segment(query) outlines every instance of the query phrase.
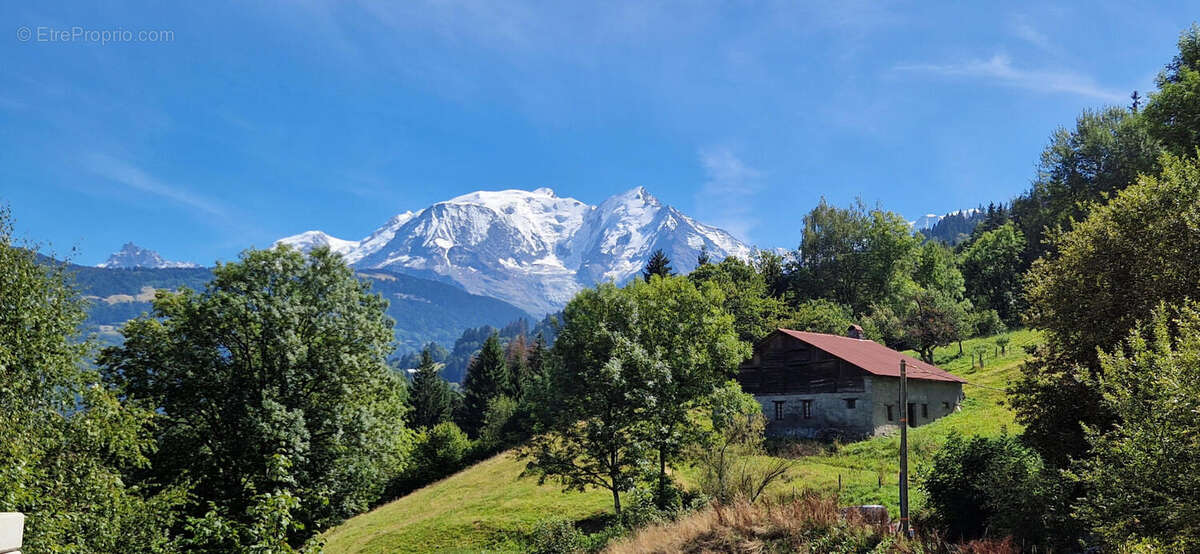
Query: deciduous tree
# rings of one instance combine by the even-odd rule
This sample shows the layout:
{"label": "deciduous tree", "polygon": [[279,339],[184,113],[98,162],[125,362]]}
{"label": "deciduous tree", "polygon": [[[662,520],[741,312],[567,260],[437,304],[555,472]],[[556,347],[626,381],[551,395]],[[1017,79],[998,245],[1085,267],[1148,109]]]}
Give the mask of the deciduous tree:
{"label": "deciduous tree", "polygon": [[[34,246],[14,243],[8,209],[0,209],[0,474],[0,511],[18,511],[26,514],[24,548],[28,552],[157,552],[171,549],[170,527],[177,521],[177,509],[184,502],[186,491],[172,485],[153,495],[125,476],[146,468],[155,446],[151,432],[154,415],[150,410],[120,402],[95,371],[86,369],[92,345],[81,339],[79,329],[85,317],[86,303],[75,288],[64,264],[39,259]],[[175,476],[160,483],[176,483]]]}
{"label": "deciduous tree", "polygon": [[[235,523],[252,524],[258,494],[276,491],[295,496],[297,523],[289,540],[296,545],[320,529],[366,509],[381,493],[386,483],[403,469],[409,454],[410,434],[402,424],[407,410],[404,381],[386,365],[394,339],[385,299],[370,292],[337,255],[322,247],[306,255],[283,246],[269,250],[248,250],[235,262],[218,265],[204,291],[157,292],[152,315],[125,324],[123,346],[106,349],[100,361],[106,376],[132,400],[159,413],[158,450],[151,458],[150,476],[164,482],[184,475],[193,482],[199,510],[210,504]],[[276,462],[286,460],[286,471]]]}
{"label": "deciduous tree", "polygon": [[1057,254],[1036,263],[1029,274],[1029,322],[1046,331],[1047,343],[1023,369],[1023,378],[1015,384],[1010,398],[1021,422],[1026,425],[1026,437],[1050,463],[1063,468],[1071,458],[1086,455],[1087,445],[1080,422],[1102,429],[1112,423],[1111,415],[1100,407],[1100,391],[1091,382],[1098,369],[1096,350],[1109,349],[1123,340],[1138,321],[1147,319],[1159,303],[1177,304],[1188,298],[1200,298],[1200,241],[1195,230],[1200,219],[1200,168],[1194,158],[1182,159],[1165,156],[1162,175],[1139,178],[1139,183],[1122,190],[1107,205],[1094,209],[1088,217],[1059,239]]}
{"label": "deciduous tree", "polygon": [[1196,456],[1200,433],[1200,305],[1191,302],[1177,309],[1159,307],[1144,330],[1134,330],[1124,344],[1100,356],[1100,380],[1104,408],[1113,411],[1122,423],[1109,430],[1094,429],[1087,435],[1092,454],[1078,465],[1078,474],[1087,492],[1078,512],[1114,552],[1137,544],[1152,545],[1163,551],[1188,552],[1200,550],[1200,507],[1196,503],[1196,491],[1200,489],[1200,461]]}

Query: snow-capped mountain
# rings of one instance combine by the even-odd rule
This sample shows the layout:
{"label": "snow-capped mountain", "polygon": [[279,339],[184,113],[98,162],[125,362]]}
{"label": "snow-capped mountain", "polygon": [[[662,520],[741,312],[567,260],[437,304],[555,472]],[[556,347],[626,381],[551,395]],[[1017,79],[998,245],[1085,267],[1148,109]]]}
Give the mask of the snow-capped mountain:
{"label": "snow-capped mountain", "polygon": [[909,223],[915,230],[926,230],[932,228],[943,216],[935,214],[926,214]]}
{"label": "snow-capped mountain", "polygon": [[640,186],[593,206],[574,199],[557,197],[552,189],[479,191],[434,204],[422,211],[402,213],[361,241],[343,241],[315,230],[278,241],[305,250],[327,244],[358,268],[382,268],[455,282],[470,292],[503,299],[536,315],[560,309],[580,289],[609,279],[621,283],[638,274],[654,249],[662,249],[670,256],[677,272],[693,269],[699,251],[705,247],[716,261],[728,256],[750,257],[751,248],[721,229],[705,225],[658,201]]}
{"label": "snow-capped mountain", "polygon": [[276,243],[287,244],[306,253],[318,247],[327,246],[334,252],[344,256],[358,248],[360,242],[340,239],[331,236],[319,230],[312,230],[280,239]]}
{"label": "snow-capped mountain", "polygon": [[125,244],[122,249],[110,255],[108,259],[96,267],[102,268],[194,268],[200,266],[190,262],[168,261],[154,251],[142,248],[131,242]]}

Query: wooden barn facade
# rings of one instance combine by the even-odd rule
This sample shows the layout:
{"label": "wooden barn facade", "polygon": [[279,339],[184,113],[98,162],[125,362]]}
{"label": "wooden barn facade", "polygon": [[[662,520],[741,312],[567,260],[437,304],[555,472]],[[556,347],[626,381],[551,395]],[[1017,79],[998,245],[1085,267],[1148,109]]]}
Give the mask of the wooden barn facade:
{"label": "wooden barn facade", "polygon": [[[902,409],[907,411],[910,425],[917,426],[956,411],[963,397],[962,386],[964,380],[937,367],[864,338],[860,327],[851,326],[846,336],[778,329],[756,344],[751,358],[740,366],[738,378],[743,390],[754,395],[762,406],[767,419],[767,434],[774,436],[857,439],[884,433],[898,429]],[[899,406],[899,366],[902,359],[907,362],[908,406]]]}

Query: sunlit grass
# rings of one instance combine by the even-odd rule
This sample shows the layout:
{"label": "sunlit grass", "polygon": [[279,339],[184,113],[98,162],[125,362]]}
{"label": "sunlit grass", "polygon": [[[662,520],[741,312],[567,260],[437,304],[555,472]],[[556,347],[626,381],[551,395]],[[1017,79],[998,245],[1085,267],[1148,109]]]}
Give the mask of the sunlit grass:
{"label": "sunlit grass", "polygon": [[521,550],[521,540],[539,520],[553,518],[579,520],[611,511],[611,496],[605,491],[562,493],[560,488],[551,484],[538,486],[536,478],[518,478],[526,463],[506,452],[479,463],[447,478],[350,520],[326,533],[327,542],[326,551],[332,553],[446,552],[515,551]]}

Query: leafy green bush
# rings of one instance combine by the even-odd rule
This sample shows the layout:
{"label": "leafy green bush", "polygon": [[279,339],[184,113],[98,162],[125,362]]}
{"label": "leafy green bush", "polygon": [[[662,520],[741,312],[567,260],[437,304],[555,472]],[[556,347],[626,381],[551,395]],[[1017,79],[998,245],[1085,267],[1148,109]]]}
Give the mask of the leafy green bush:
{"label": "leafy green bush", "polygon": [[1007,327],[995,309],[988,309],[986,310],[979,310],[970,314],[970,323],[974,332],[973,335],[983,337],[996,335],[1007,331]]}
{"label": "leafy green bush", "polygon": [[529,540],[529,551],[533,554],[562,554],[586,551],[586,536],[569,521],[560,519],[540,521],[534,529]]}
{"label": "leafy green bush", "polygon": [[801,303],[797,306],[778,323],[780,327],[798,330],[834,334],[840,335],[845,333],[853,321],[853,315],[848,307],[825,299],[813,299]]}
{"label": "leafy green bush", "polygon": [[478,446],[484,455],[514,444],[519,440],[522,434],[520,429],[516,429],[514,418],[518,411],[518,402],[507,395],[500,395],[489,401],[480,432]]}
{"label": "leafy green bush", "polygon": [[462,468],[469,457],[473,445],[466,435],[454,422],[443,422],[429,429],[425,429],[416,434],[412,461],[407,471],[389,487],[386,498],[395,498],[453,473]]}
{"label": "leafy green bush", "polygon": [[990,535],[1000,537],[1011,535],[1026,545],[1044,543],[1048,536],[1047,511],[1057,505],[1056,482],[1051,473],[1044,471],[1041,459],[1035,452],[1022,445],[1016,437],[1005,434],[995,437],[978,437],[964,438],[954,433],[935,455],[920,484],[927,493],[926,503],[931,521],[943,527],[953,538],[966,540]]}
{"label": "leafy green bush", "polygon": [[1195,456],[1200,428],[1200,304],[1189,302],[1176,309],[1159,306],[1146,330],[1132,332],[1124,345],[1100,356],[1103,407],[1120,418],[1122,423],[1105,432],[1097,428],[1090,429],[1091,457],[1076,462],[1073,470],[1085,486],[1086,496],[1078,504],[1078,514],[1107,546],[1117,551],[1197,552],[1200,548],[1200,507],[1196,503],[1200,479],[1200,464]]}

